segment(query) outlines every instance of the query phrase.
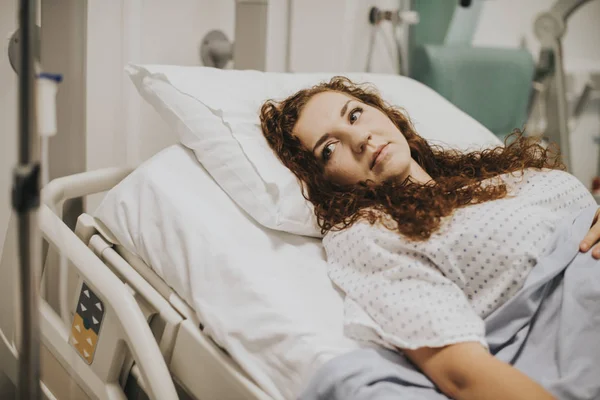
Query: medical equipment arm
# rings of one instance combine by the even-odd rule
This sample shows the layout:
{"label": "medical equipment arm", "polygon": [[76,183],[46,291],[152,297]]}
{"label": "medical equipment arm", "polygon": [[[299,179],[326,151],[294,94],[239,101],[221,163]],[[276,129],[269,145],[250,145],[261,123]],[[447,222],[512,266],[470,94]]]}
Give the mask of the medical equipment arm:
{"label": "medical equipment arm", "polygon": [[[534,31],[541,44],[541,48],[534,81],[549,88],[549,95],[547,109],[547,124],[548,128],[546,135],[551,142],[557,142],[560,146],[563,160],[568,170],[572,170],[569,137],[569,129],[568,122],[569,116],[566,95],[566,84],[561,39],[565,32],[566,21],[575,10],[591,0],[558,0],[549,11],[539,15],[534,24]],[[535,95],[530,103],[530,110],[537,97]]]}
{"label": "medical equipment arm", "polygon": [[464,342],[440,348],[422,348],[414,350],[404,350],[405,354],[447,395],[453,399],[462,400],[476,399],[480,400],[505,399],[524,400],[529,399],[550,400],[554,398],[547,391],[524,374],[513,367],[495,358],[477,342]]}
{"label": "medical equipment arm", "polygon": [[552,7],[551,12],[558,16],[562,18],[563,21],[570,17],[573,12],[582,5],[591,0],[558,0]]}

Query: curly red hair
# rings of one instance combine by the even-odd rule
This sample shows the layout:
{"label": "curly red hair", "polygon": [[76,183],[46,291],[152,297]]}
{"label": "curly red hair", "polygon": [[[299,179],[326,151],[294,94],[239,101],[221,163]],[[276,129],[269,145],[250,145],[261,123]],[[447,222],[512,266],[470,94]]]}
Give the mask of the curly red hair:
{"label": "curly red hair", "polygon": [[[280,102],[269,100],[261,106],[260,117],[263,134],[281,162],[292,171],[302,184],[304,197],[313,204],[318,223],[323,234],[332,229],[345,229],[361,218],[373,224],[379,222],[412,240],[425,240],[440,227],[442,218],[450,215],[456,208],[502,198],[507,195],[506,185],[502,182],[482,184],[483,180],[507,173],[522,171],[526,168],[564,169],[559,153],[554,146],[543,148],[535,138],[526,137],[517,129],[505,140],[505,145],[478,151],[463,152],[430,144],[416,132],[407,114],[401,109],[385,102],[373,86],[356,84],[344,77],[337,76],[326,82],[300,91]],[[408,143],[412,157],[431,177],[434,183],[422,184],[408,178],[403,182],[388,181],[378,184],[363,182],[353,185],[338,185],[326,179],[322,165],[309,150],[291,133],[304,107],[313,96],[324,91],[337,91],[348,95],[385,113],[405,137]]]}

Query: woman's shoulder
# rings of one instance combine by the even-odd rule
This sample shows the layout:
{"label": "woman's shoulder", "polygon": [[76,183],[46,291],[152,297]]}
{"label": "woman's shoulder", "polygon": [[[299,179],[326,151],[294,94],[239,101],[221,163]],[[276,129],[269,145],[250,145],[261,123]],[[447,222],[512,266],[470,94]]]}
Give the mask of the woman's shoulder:
{"label": "woman's shoulder", "polygon": [[332,229],[326,233],[323,239],[323,243],[325,247],[333,243],[348,242],[353,242],[357,246],[367,245],[373,242],[378,242],[383,238],[396,240],[400,240],[401,236],[394,228],[395,221],[390,218],[385,217],[373,223],[364,218],[360,218],[350,225],[345,227],[337,227]]}
{"label": "woman's shoulder", "polygon": [[575,177],[568,172],[560,169],[544,168],[536,168],[531,167],[520,170],[503,174],[502,176],[510,177],[519,179],[537,176],[538,177],[555,177],[559,176],[563,177],[566,176],[570,176]]}
{"label": "woman's shoulder", "polygon": [[340,225],[332,227],[325,235],[323,239],[328,240],[344,238],[354,236],[362,232],[366,229],[368,229],[369,222],[363,219],[359,219],[347,226]]}
{"label": "woman's shoulder", "polygon": [[532,185],[534,186],[540,183],[546,183],[558,181],[564,181],[577,180],[577,178],[566,171],[558,169],[542,168],[530,168],[532,167],[521,170],[508,172],[489,179],[489,183],[494,182],[498,179],[509,186],[509,188],[515,188]]}

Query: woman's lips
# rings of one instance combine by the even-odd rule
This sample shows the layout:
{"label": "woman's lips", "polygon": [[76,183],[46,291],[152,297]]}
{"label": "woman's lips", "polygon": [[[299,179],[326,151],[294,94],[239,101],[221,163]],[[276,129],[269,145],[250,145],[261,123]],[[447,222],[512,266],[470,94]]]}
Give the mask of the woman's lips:
{"label": "woman's lips", "polygon": [[375,153],[374,152],[371,168],[372,169],[379,163],[382,161],[387,153],[387,147],[389,143],[388,143],[379,147]]}

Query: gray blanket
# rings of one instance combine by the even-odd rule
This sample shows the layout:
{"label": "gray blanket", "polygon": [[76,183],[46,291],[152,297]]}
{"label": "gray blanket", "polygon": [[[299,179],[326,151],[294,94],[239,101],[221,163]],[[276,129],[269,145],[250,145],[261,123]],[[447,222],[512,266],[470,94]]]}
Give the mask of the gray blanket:
{"label": "gray blanket", "polygon": [[[591,226],[596,207],[592,207],[569,219],[555,232],[550,253],[540,260],[528,277],[522,289],[512,298],[486,318],[486,337],[492,354],[517,368],[542,385],[559,399],[600,399],[600,262],[592,258],[591,253],[579,253],[579,244]],[[447,399],[426,376],[416,369],[402,354],[384,349],[361,349],[332,359],[317,371],[300,397],[301,400],[376,400]]]}

